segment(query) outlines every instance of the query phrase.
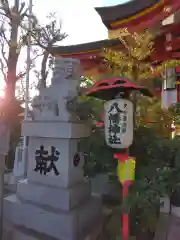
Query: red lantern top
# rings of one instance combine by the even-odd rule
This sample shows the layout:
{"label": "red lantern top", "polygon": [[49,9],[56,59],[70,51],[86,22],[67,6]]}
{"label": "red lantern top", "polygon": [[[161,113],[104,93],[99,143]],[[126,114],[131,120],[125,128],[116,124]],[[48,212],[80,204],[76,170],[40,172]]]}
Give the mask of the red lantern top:
{"label": "red lantern top", "polygon": [[88,89],[86,94],[87,96],[91,96],[104,100],[109,100],[113,99],[120,93],[129,93],[134,90],[136,90],[140,91],[143,95],[151,97],[153,96],[152,94],[146,87],[138,85],[130,81],[129,79],[120,77],[111,77],[113,78],[109,78],[101,80],[95,83],[92,87]]}

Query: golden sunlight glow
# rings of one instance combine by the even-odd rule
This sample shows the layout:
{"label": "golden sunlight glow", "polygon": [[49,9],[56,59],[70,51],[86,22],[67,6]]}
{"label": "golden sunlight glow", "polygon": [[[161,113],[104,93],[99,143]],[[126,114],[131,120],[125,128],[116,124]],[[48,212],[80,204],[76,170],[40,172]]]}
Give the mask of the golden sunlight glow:
{"label": "golden sunlight glow", "polygon": [[4,89],[0,89],[0,99],[1,97],[4,98],[5,96],[5,90]]}

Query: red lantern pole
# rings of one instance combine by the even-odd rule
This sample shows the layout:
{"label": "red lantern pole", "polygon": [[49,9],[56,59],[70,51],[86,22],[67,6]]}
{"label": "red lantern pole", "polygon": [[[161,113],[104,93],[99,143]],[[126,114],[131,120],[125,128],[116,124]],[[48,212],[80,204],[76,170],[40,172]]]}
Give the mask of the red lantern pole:
{"label": "red lantern pole", "polygon": [[[122,232],[123,240],[128,240],[129,238],[129,215],[125,213],[123,213],[122,216]],[[129,189],[129,184],[127,180],[122,186],[123,186],[122,193],[123,191],[123,202],[124,200],[128,195]]]}
{"label": "red lantern pole", "polygon": [[176,86],[177,98],[177,102],[180,102],[180,78],[178,75],[176,82]]}
{"label": "red lantern pole", "polygon": [[[129,179],[129,172],[130,172],[128,168],[128,161],[130,161],[128,157],[128,151],[127,149],[125,153],[121,153],[115,154],[114,158],[118,159],[119,163],[123,164],[124,162],[125,166],[125,176],[122,176],[122,179],[120,179],[122,186],[122,200],[124,201],[127,196],[128,196],[129,192],[129,187],[131,183],[131,179]],[[128,240],[129,238],[129,215],[127,213],[123,213],[122,216],[122,234],[123,240]],[[118,173],[119,177],[120,178],[121,178],[120,173]]]}

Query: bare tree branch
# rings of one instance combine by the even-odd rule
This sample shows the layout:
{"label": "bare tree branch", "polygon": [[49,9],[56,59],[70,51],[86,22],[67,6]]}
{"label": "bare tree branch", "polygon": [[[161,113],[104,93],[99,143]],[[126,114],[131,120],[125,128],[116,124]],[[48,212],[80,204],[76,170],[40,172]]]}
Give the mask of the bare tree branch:
{"label": "bare tree branch", "polygon": [[[25,7],[25,2],[22,2],[19,10],[19,11],[20,16],[23,11]],[[28,8],[24,11],[27,12]]]}
{"label": "bare tree branch", "polygon": [[8,45],[9,45],[9,42],[5,34],[5,31],[2,31],[1,35],[2,33],[2,36]]}
{"label": "bare tree branch", "polygon": [[32,43],[33,45],[38,46],[43,50],[43,58],[42,58],[40,74],[36,74],[39,80],[39,84],[38,85],[44,88],[46,87],[46,82],[49,72],[50,69],[53,64],[53,60],[52,57],[50,60],[50,53],[52,48],[54,44],[61,41],[67,37],[67,33],[62,33],[61,28],[62,26],[60,21],[60,23],[58,27],[57,21],[54,14],[53,13],[51,18],[51,16],[47,17],[50,19],[50,23],[44,26],[45,27],[37,26],[37,27],[32,33],[33,42]]}
{"label": "bare tree branch", "polygon": [[2,59],[0,59],[0,69],[2,74],[4,78],[5,83],[6,81],[7,76],[5,70],[4,72],[5,68],[4,70],[4,65]]}
{"label": "bare tree branch", "polygon": [[4,61],[7,67],[7,57],[5,55],[5,50],[4,52],[5,45],[2,44],[1,47],[1,53]]}
{"label": "bare tree branch", "polygon": [[[7,95],[12,96],[14,95],[16,83],[18,81],[23,81],[26,74],[26,69],[25,69],[17,74],[16,70],[19,57],[24,46],[26,46],[28,42],[28,38],[29,30],[25,21],[26,17],[28,17],[28,8],[26,8],[25,0],[21,3],[20,0],[14,0],[13,6],[10,5],[10,0],[0,0],[0,70],[2,73],[6,82],[8,91]],[[55,14],[50,14],[49,17],[50,23],[44,26],[39,25],[36,16],[34,15],[31,16],[33,30],[31,32],[32,39],[31,44],[33,50],[31,60],[31,70],[35,67],[36,60],[38,57],[42,57],[41,68],[37,76],[38,80],[46,86],[46,81],[48,77],[49,71],[52,67],[53,63],[53,59],[50,55],[50,51],[54,44],[59,42],[66,38],[68,34],[62,33],[61,28],[61,22],[58,26]]]}
{"label": "bare tree branch", "polygon": [[10,11],[11,13],[10,9],[9,2],[8,0],[0,0],[1,7],[0,8],[0,9],[5,12],[3,13],[9,17],[10,15]]}

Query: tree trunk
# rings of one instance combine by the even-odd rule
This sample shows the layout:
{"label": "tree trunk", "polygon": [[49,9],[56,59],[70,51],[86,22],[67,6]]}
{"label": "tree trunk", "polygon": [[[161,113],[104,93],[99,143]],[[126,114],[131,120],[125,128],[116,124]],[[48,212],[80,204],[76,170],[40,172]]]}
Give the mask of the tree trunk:
{"label": "tree trunk", "polygon": [[15,93],[16,83],[14,82],[10,83],[12,82],[7,82],[6,85],[5,97],[7,101],[10,101],[15,99]]}
{"label": "tree trunk", "polygon": [[[43,57],[41,65],[41,76],[40,87],[45,88],[46,88],[47,84],[46,80],[47,80],[48,73],[47,69],[47,65],[48,59],[50,54],[48,53],[50,52],[45,50],[43,54]],[[56,42],[55,39],[52,39],[48,44],[47,49],[51,49],[54,43]]]}
{"label": "tree trunk", "polygon": [[9,52],[7,62],[7,74],[6,85],[5,98],[6,106],[4,110],[4,115],[7,120],[12,126],[12,124],[17,116],[14,108],[15,96],[16,81],[17,81],[16,73],[17,63],[19,55],[18,48],[18,32],[19,24],[17,19],[19,6],[19,0],[15,0],[13,9],[13,13],[11,15],[11,20],[10,24],[11,26],[10,35],[9,48]]}
{"label": "tree trunk", "polygon": [[43,58],[41,66],[41,76],[40,87],[45,88],[46,88],[47,70],[46,72],[47,63],[49,55],[49,52],[47,51],[46,50],[43,54]]}
{"label": "tree trunk", "polygon": [[[16,78],[16,70],[19,53],[18,52],[18,28],[19,26],[16,17],[12,17],[11,22],[11,29],[9,47],[9,53],[7,63],[7,71],[6,90],[6,94],[5,96],[7,100],[10,100],[15,98],[15,94]],[[18,13],[19,5],[19,0],[15,0],[14,13]]]}

